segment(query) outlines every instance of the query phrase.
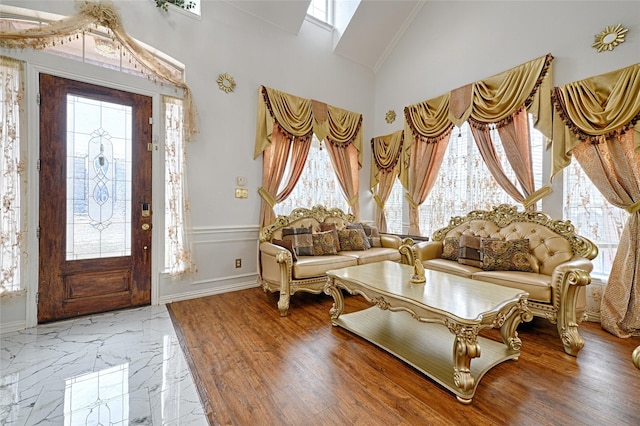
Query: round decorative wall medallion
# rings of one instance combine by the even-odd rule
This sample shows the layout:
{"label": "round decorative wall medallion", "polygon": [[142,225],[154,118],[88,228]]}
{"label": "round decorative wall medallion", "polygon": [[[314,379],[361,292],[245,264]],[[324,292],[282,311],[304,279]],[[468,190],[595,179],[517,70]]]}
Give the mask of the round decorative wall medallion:
{"label": "round decorative wall medallion", "polygon": [[389,110],[386,114],[385,118],[387,123],[389,123],[389,124],[394,122],[396,118],[396,114],[395,111],[391,110]]}
{"label": "round decorative wall medallion", "polygon": [[234,91],[236,84],[234,80],[231,76],[226,73],[219,75],[217,81],[220,90],[224,91],[225,93],[229,93]]}
{"label": "round decorative wall medallion", "polygon": [[625,37],[628,29],[623,27],[621,24],[614,26],[608,26],[603,29],[599,34],[595,35],[595,39],[592,46],[599,52],[606,51],[611,51],[617,46],[625,41]]}

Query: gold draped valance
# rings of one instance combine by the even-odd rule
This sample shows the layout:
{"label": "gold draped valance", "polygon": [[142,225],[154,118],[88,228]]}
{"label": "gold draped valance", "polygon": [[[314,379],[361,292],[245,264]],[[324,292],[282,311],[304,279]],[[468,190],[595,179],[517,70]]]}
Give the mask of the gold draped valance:
{"label": "gold draped valance", "polygon": [[128,57],[131,61],[140,66],[141,72],[154,81],[160,81],[169,83],[184,91],[184,135],[186,140],[190,140],[197,133],[196,112],[189,87],[166,66],[129,36],[122,26],[119,14],[115,5],[106,1],[96,2],[84,1],[78,5],[79,14],[75,15],[37,27],[14,31],[0,31],[0,47],[7,48],[31,48],[40,50],[53,45],[60,44],[85,32],[89,32],[99,26],[105,27],[112,39],[118,46],[122,55]]}
{"label": "gold draped valance", "polygon": [[571,153],[579,142],[599,143],[612,136],[630,131],[634,131],[634,150],[640,153],[640,63],[625,68],[571,83],[553,89],[554,112],[552,152],[552,177],[571,163]]}
{"label": "gold draped valance", "polygon": [[270,88],[261,85],[258,101],[258,112],[256,136],[254,154],[254,160],[271,144],[274,124],[293,137],[310,137],[314,132],[320,141],[326,139],[330,143],[337,146],[353,144],[358,153],[358,162],[361,168],[362,160],[362,138],[361,134],[362,120],[362,115],[357,113],[342,109],[313,100],[299,97]]}
{"label": "gold draped valance", "polygon": [[551,100],[553,55],[548,54],[488,78],[464,86],[435,98],[405,107],[404,144],[403,148],[400,178],[406,189],[408,180],[408,166],[411,147],[418,139],[427,143],[436,143],[448,138],[454,126],[460,126],[466,121],[477,127],[493,124],[500,126],[512,119],[513,115],[524,108],[534,116],[534,127],[550,139],[552,132],[552,107]]}
{"label": "gold draped valance", "polygon": [[370,181],[370,188],[373,189],[378,183],[378,179],[380,172],[391,172],[397,167],[401,152],[404,136],[404,131],[398,131],[388,135],[376,137],[371,139],[372,157],[372,161]]}
{"label": "gold draped valance", "polygon": [[494,124],[499,125],[502,121],[507,120],[522,107],[526,108],[536,119],[535,127],[548,137],[552,134],[552,110],[550,101],[552,84],[551,64],[553,59],[551,53],[483,80],[467,85],[436,98],[405,107],[405,151],[419,136],[428,142],[436,142],[454,126],[459,126],[469,119],[477,123]]}

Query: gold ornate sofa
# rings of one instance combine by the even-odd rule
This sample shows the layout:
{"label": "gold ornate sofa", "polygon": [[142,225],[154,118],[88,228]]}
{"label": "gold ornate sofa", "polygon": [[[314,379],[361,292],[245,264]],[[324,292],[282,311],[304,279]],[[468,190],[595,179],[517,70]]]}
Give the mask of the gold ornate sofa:
{"label": "gold ornate sofa", "polygon": [[[515,206],[501,205],[489,211],[483,210],[472,211],[466,215],[451,218],[449,225],[434,232],[430,241],[416,243],[407,240],[400,248],[403,263],[412,264],[419,258],[425,268],[510,287],[521,289],[529,293],[529,307],[534,315],[545,318],[556,324],[566,353],[576,356],[584,345],[584,340],[578,332],[578,324],[585,319],[586,293],[585,286],[591,283],[590,273],[593,267],[592,261],[598,254],[597,247],[589,240],[576,234],[570,221],[553,220],[547,214],[533,211],[517,211]],[[500,254],[480,254],[480,262],[468,261],[475,256],[464,254],[474,245],[467,242],[469,237],[480,241],[482,249],[488,249],[496,240],[499,247],[509,246],[517,256],[518,250],[523,261],[520,266],[515,262],[503,261]],[[462,250],[458,247],[459,260],[453,260],[456,241],[464,246]]]}
{"label": "gold ornate sofa", "polygon": [[311,209],[301,208],[294,209],[288,216],[278,216],[273,224],[263,227],[259,236],[259,282],[266,293],[280,291],[278,306],[281,316],[286,316],[289,306],[290,296],[299,291],[321,294],[327,278],[326,274],[328,270],[386,260],[400,262],[401,258],[399,247],[402,243],[402,239],[396,235],[386,234],[379,234],[379,240],[374,247],[363,250],[340,250],[336,254],[314,255],[297,255],[296,261],[290,250],[274,243],[283,239],[283,229],[312,227],[313,233],[321,232],[320,223],[335,224],[338,230],[344,230],[349,225],[356,223],[355,216],[336,208],[328,209],[322,206],[315,206]]}

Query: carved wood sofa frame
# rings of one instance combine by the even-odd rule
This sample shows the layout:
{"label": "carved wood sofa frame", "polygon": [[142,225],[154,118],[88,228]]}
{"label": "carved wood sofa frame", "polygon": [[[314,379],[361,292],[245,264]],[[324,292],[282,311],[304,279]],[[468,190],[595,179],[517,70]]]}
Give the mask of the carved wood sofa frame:
{"label": "carved wood sofa frame", "polygon": [[[280,239],[282,229],[287,227],[310,226],[317,230],[318,224],[324,222],[334,222],[340,230],[348,224],[357,223],[356,217],[337,208],[328,209],[320,205],[316,205],[310,209],[304,208],[296,208],[287,216],[278,216],[274,222],[262,228],[259,235],[259,273],[258,282],[265,292],[279,292],[278,308],[281,316],[286,316],[292,295],[299,291],[315,294],[322,294],[327,280],[326,273],[319,273],[313,276],[302,278],[294,277],[295,264],[289,251],[270,242],[275,238]],[[403,241],[400,237],[390,234],[380,234],[381,246],[369,249],[364,252],[339,252],[338,255],[321,256],[325,268],[334,269],[381,260],[388,260],[401,261],[401,256],[398,249]]]}

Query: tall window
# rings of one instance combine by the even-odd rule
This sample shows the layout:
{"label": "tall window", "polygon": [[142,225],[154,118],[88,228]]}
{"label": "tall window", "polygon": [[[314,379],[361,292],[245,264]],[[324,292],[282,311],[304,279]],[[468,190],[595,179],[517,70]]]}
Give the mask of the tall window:
{"label": "tall window", "polygon": [[570,220],[580,234],[590,239],[598,246],[599,252],[598,256],[593,260],[594,269],[590,275],[604,279],[610,274],[611,268],[624,226],[629,216],[625,210],[609,204],[591,182],[577,162],[573,160],[570,166],[563,170],[564,182],[564,218]]}
{"label": "tall window", "polygon": [[165,134],[165,269],[172,275],[178,275],[195,270],[195,266],[192,262],[190,245],[187,231],[188,225],[188,203],[186,191],[187,186],[186,177],[186,149],[183,131],[183,114],[184,110],[182,100],[163,95],[164,130]]}
{"label": "tall window", "polygon": [[[287,215],[295,208],[301,207],[310,208],[318,204],[331,208],[337,207],[346,212],[348,209],[348,205],[340,187],[327,149],[324,149],[314,134],[309,153],[301,176],[290,196],[285,200],[274,207],[276,215]],[[289,170],[287,170],[279,191],[283,189],[289,175]]]}
{"label": "tall window", "polygon": [[[465,122],[461,128],[454,128],[451,137],[438,178],[431,192],[419,209],[420,219],[420,230],[424,236],[428,236],[437,229],[446,226],[452,216],[463,215],[472,210],[479,209],[489,209],[502,203],[515,204],[514,200],[498,185],[486,166],[474,141],[469,125]],[[530,131],[534,181],[536,188],[541,186],[542,174],[543,134],[531,127]],[[515,175],[506,158],[498,132],[494,129],[491,136],[495,143],[496,151],[505,172],[514,184],[517,182]]]}
{"label": "tall window", "polygon": [[17,292],[21,289],[20,279],[22,230],[21,187],[21,173],[24,168],[21,158],[21,136],[20,131],[21,109],[20,103],[24,96],[22,77],[23,67],[22,62],[0,56],[0,146],[2,150],[0,160],[0,264],[1,268],[0,283],[0,297],[5,294]]}
{"label": "tall window", "polygon": [[403,230],[402,222],[403,218],[403,207],[404,193],[405,191],[399,179],[396,178],[390,195],[385,204],[385,211],[387,223],[387,232],[391,233],[402,234]]}

